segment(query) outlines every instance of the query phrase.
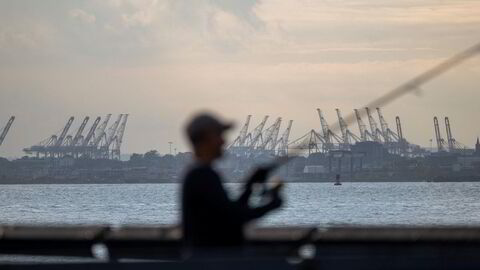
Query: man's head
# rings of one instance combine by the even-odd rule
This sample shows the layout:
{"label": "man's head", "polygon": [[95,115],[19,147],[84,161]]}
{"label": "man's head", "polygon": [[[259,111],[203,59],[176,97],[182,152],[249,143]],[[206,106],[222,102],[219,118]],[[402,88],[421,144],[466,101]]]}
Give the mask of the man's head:
{"label": "man's head", "polygon": [[193,117],[187,125],[185,130],[188,138],[193,147],[196,156],[199,158],[205,159],[205,161],[212,161],[222,156],[223,152],[223,146],[225,142],[223,136],[224,132],[233,127],[233,123],[223,123],[210,113],[202,113]]}

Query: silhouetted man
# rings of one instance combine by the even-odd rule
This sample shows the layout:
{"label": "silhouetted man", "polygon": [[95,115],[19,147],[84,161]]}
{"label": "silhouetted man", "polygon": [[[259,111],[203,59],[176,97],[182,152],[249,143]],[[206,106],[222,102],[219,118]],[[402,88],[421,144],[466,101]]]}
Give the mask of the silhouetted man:
{"label": "silhouetted man", "polygon": [[271,193],[271,201],[266,205],[252,209],[247,202],[252,192],[252,186],[256,183],[260,183],[265,181],[269,170],[265,168],[257,170],[247,182],[241,195],[237,200],[231,200],[227,195],[219,176],[212,167],[212,163],[222,156],[224,143],[223,133],[233,126],[229,123],[222,123],[210,114],[201,114],[191,119],[186,128],[186,133],[193,147],[195,162],[186,175],[184,180],[182,193],[182,219],[183,231],[186,244],[191,247],[206,247],[237,246],[242,244],[244,240],[243,228],[246,223],[262,216],[272,210],[281,206],[282,202],[277,188]]}

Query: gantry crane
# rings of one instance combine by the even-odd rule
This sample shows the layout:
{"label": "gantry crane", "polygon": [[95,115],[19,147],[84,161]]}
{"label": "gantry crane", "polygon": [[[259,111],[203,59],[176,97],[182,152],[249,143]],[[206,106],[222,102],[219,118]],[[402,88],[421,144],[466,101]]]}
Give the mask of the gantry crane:
{"label": "gantry crane", "polygon": [[387,145],[393,143],[397,143],[399,140],[400,142],[399,136],[398,134],[394,132],[389,128],[388,124],[383,115],[380,108],[376,108],[381,125],[381,130],[383,135],[384,141]]}
{"label": "gantry crane", "polygon": [[448,117],[445,117],[445,122],[447,138],[447,142],[449,151],[453,152],[455,149],[456,142],[452,134],[451,129],[450,122]]}
{"label": "gantry crane", "polygon": [[83,132],[90,118],[88,117],[90,116],[86,116],[82,122],[74,137],[73,136],[72,144],[71,142],[70,146],[76,146],[79,142],[83,136]]}
{"label": "gantry crane", "polygon": [[121,153],[120,151],[126,126],[129,114],[124,114],[122,122],[116,133],[115,137],[113,142],[114,144],[112,148],[112,158],[116,159],[120,159],[120,155]]}
{"label": "gantry crane", "polygon": [[9,120],[3,130],[1,134],[0,135],[0,146],[1,146],[13,123],[15,119],[15,116],[11,116]]}
{"label": "gantry crane", "polygon": [[331,131],[325,118],[322,111],[318,108],[317,109],[317,110],[319,117],[323,135],[324,141],[325,141],[327,145],[327,149],[329,149],[332,144],[331,133]]}
{"label": "gantry crane", "polygon": [[[327,151],[332,150],[334,149],[334,145],[333,140],[334,140],[339,144],[343,144],[343,138],[340,137],[334,133],[333,132],[328,125],[328,124],[324,116],[322,111],[318,108],[317,111],[319,116],[322,129],[323,136],[320,137],[322,137],[323,145],[323,151]],[[318,132],[317,135],[319,135]]]}
{"label": "gantry crane", "polygon": [[379,133],[381,136],[381,130],[379,129],[377,124],[370,112],[370,110],[367,106],[365,109],[368,117],[369,122],[372,135],[374,139],[374,141],[379,142],[381,142],[381,137],[380,139]]}
{"label": "gantry crane", "polygon": [[346,123],[343,118],[339,109],[337,107],[336,111],[339,123],[340,128],[342,133],[343,145],[343,149],[348,149],[353,142],[357,142],[361,141],[361,139],[350,131]]}
{"label": "gantry crane", "polygon": [[281,117],[278,117],[274,123],[269,127],[266,129],[262,135],[261,142],[259,146],[256,148],[263,150],[267,149],[267,146],[271,146],[271,144],[275,145],[277,141],[278,133],[278,131],[280,127],[282,119]]}
{"label": "gantry crane", "polygon": [[367,128],[366,124],[363,121],[361,117],[360,112],[356,109],[354,109],[355,117],[356,115],[357,123],[359,128],[360,136],[361,141],[365,142],[366,141],[375,141],[375,139],[374,137]]}
{"label": "gantry crane", "polygon": [[252,115],[248,115],[244,125],[243,126],[239,133],[239,134],[236,139],[232,142],[228,148],[235,147],[241,147],[245,146],[246,140],[247,140],[248,130]]}
{"label": "gantry crane", "polygon": [[106,135],[105,130],[112,115],[113,114],[107,114],[106,118],[104,120],[100,126],[99,126],[95,132],[95,136],[91,145],[91,146],[95,147],[95,148],[99,146],[101,140],[106,137]]}
{"label": "gantry crane", "polygon": [[249,133],[248,138],[249,136],[249,142],[245,144],[252,150],[255,148],[261,139],[263,129],[269,117],[270,116],[266,115],[261,122],[252,132],[253,133]]}
{"label": "gantry crane", "polygon": [[281,137],[277,143],[279,145],[278,147],[277,154],[283,156],[287,155],[288,153],[288,142],[291,130],[292,124],[293,124],[293,120],[289,120],[288,126],[287,127]]}
{"label": "gantry crane", "polygon": [[67,122],[67,123],[61,133],[60,136],[57,137],[54,144],[54,147],[58,147],[61,146],[74,120],[74,118],[72,115]]}
{"label": "gantry crane", "polygon": [[123,116],[123,114],[120,114],[117,119],[112,126],[109,127],[107,134],[106,139],[104,143],[101,148],[105,151],[103,151],[101,152],[107,153],[111,145],[116,134],[121,121]]}
{"label": "gantry crane", "polygon": [[95,134],[95,131],[101,119],[101,117],[97,117],[96,119],[90,128],[89,132],[87,134],[83,139],[81,143],[82,146],[84,147],[88,145],[88,144]]}
{"label": "gantry crane", "polygon": [[396,123],[397,133],[399,140],[403,141],[404,140],[402,128],[400,118],[399,116],[396,116]]}
{"label": "gantry crane", "polygon": [[435,115],[434,120],[434,127],[436,139],[437,146],[438,152],[443,152],[444,150],[444,143],[445,143],[441,135],[439,127],[438,119]]}

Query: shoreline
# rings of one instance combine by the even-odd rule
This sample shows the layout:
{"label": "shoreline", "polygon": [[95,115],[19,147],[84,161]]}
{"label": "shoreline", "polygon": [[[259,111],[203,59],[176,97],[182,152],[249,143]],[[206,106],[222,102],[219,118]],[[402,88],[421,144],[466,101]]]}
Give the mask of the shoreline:
{"label": "shoreline", "polygon": [[[103,185],[126,184],[181,184],[181,181],[169,180],[156,181],[152,180],[125,180],[117,181],[119,180],[111,181],[113,180],[105,181],[78,181],[55,180],[47,181],[43,180],[38,181],[34,180],[22,181],[12,181],[0,182],[0,185],[74,185],[97,184]],[[382,179],[362,180],[350,180],[347,179],[340,182],[343,183],[459,183],[480,182],[479,180],[444,180],[440,181],[410,180],[399,180],[395,179],[391,180]],[[329,183],[333,184],[336,182],[333,180],[316,180],[305,179],[301,180],[287,180],[283,182],[287,184],[292,183]],[[225,183],[240,184],[245,182],[241,180],[235,181],[222,181]]]}

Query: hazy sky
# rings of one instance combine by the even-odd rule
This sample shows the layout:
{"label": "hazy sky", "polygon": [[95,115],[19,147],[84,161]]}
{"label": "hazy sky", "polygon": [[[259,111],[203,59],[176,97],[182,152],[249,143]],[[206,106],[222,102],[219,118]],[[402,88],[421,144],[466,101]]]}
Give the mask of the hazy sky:
{"label": "hazy sky", "polygon": [[[361,0],[357,1],[337,0],[312,1],[304,0],[200,0],[190,1],[178,0],[44,1],[2,0],[0,4],[0,129],[5,125],[10,115],[17,115],[17,120],[0,150],[1,156],[21,156],[23,148],[43,140],[62,128],[70,115],[76,116],[75,129],[84,116],[130,113],[122,152],[144,152],[151,149],[168,152],[168,141],[173,141],[180,151],[186,151],[181,130],[186,118],[196,110],[208,108],[242,124],[247,114],[253,114],[252,125],[256,125],[264,114],[294,120],[291,140],[313,128],[320,129],[315,108],[322,108],[331,124],[336,121],[335,108],[340,108],[344,115],[455,53],[480,41],[480,1]],[[449,116],[455,138],[470,146],[480,133],[480,56],[425,85],[421,96],[409,95],[382,109],[392,128],[396,114],[401,117],[405,136],[410,141],[427,146],[433,135],[433,116]],[[350,127],[358,135],[357,125]],[[443,122],[441,128],[445,137]]]}

